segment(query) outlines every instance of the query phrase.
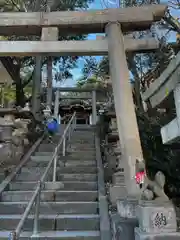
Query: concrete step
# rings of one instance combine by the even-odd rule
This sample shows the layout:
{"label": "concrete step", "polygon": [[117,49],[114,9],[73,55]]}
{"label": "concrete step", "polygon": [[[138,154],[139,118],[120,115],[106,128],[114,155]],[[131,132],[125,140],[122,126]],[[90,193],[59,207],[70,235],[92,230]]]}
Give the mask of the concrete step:
{"label": "concrete step", "polygon": [[[97,190],[97,182],[80,182],[74,181],[70,182],[70,181],[68,182],[63,182],[64,186],[65,187],[61,189],[68,190],[72,190],[91,191]],[[35,182],[14,182],[10,183],[9,188],[10,191],[18,190],[22,191],[23,190],[28,190],[26,191],[33,190],[34,190],[37,185],[37,182],[33,181]],[[47,190],[46,185],[45,186],[45,190]]]}
{"label": "concrete step", "polygon": [[[40,207],[40,214],[88,214],[96,214],[99,212],[98,208],[99,210],[98,202],[71,202],[65,201],[67,202],[41,202]],[[0,202],[0,214],[23,214],[27,206],[28,202],[28,201],[24,202]],[[31,212],[32,215],[34,213],[35,207],[34,205]]]}
{"label": "concrete step", "polygon": [[[43,151],[50,152],[54,152],[56,146],[54,144],[50,144],[46,143],[47,144],[41,144],[38,149],[38,152],[42,152],[40,151],[45,152]],[[89,141],[88,143],[83,144],[83,142],[80,144],[83,145],[78,147],[80,148],[77,150],[81,151],[83,149],[84,146],[85,148],[85,150],[94,150],[94,145],[91,145],[93,144]],[[75,145],[73,140],[72,142],[71,140],[70,145],[74,144],[72,145]],[[83,147],[81,148],[79,147]]]}
{"label": "concrete step", "polygon": [[78,173],[74,174],[70,174],[66,173],[67,174],[61,174],[57,176],[57,181],[79,181],[86,182],[91,181],[89,182],[93,181],[97,181],[97,174],[76,174]]}
{"label": "concrete step", "polygon": [[51,152],[43,151],[41,152],[37,151],[33,154],[36,156],[47,156],[45,157],[49,156],[53,156],[53,153]]}
{"label": "concrete step", "polygon": [[[72,155],[67,155],[63,157],[64,156],[59,156],[59,159],[57,160],[62,161],[67,161],[65,162],[73,160],[84,162],[82,161],[94,161],[96,160],[95,156],[88,156],[86,153],[84,156],[80,156],[80,157],[76,155],[77,156],[70,154]],[[45,152],[42,153],[41,151],[42,155],[40,156],[41,155],[37,156],[38,155],[34,156],[31,156],[31,160],[33,161],[40,162],[44,161],[49,162],[52,157],[52,155],[48,156],[49,155],[45,155]]]}
{"label": "concrete step", "polygon": [[[92,181],[97,181],[97,175],[94,173],[80,173],[76,172],[78,173],[58,173],[57,176],[57,181],[87,181],[85,182]],[[28,181],[32,182],[33,181],[37,181],[40,179],[44,172],[44,168],[40,168],[39,172],[37,167],[37,171],[32,173],[31,175],[31,171],[27,172],[22,172],[18,175],[15,178],[16,181]],[[52,169],[51,169],[46,179],[48,180],[46,181],[52,181]]]}
{"label": "concrete step", "polygon": [[[73,161],[68,159],[64,160],[59,159],[57,163],[57,166],[61,166],[60,167],[64,166],[64,163],[66,167],[87,167],[91,168],[92,167],[96,167],[96,162],[95,160],[90,161],[76,160],[73,159]],[[41,161],[35,156],[34,155],[32,161],[29,161],[26,165],[26,167],[47,167],[49,159],[48,159],[45,161]]]}
{"label": "concrete step", "polygon": [[[58,165],[57,170],[57,175],[63,173],[80,173],[84,174],[89,173],[96,173],[97,171],[97,167],[93,166],[95,167],[81,166],[74,166],[72,169],[72,166],[65,166],[65,167],[63,166],[59,167]],[[39,167],[35,166],[37,167],[30,167],[32,168],[27,167],[23,167],[21,170],[21,173],[25,173],[30,174],[30,173],[34,175],[35,173],[35,175],[41,173],[43,174],[45,172],[46,168],[47,167]]]}
{"label": "concrete step", "polygon": [[49,162],[52,158],[53,155],[52,154],[50,155],[45,155],[43,151],[41,156],[40,154],[38,157],[38,155],[32,156],[31,157],[31,161],[32,161],[41,162],[39,161],[44,162]]}
{"label": "concrete step", "polygon": [[94,134],[86,131],[83,132],[77,131],[72,135],[71,139],[75,139],[79,138],[84,139],[94,140]]}
{"label": "concrete step", "polygon": [[73,135],[71,136],[75,138],[78,136],[79,138],[80,136],[85,139],[90,138],[94,138],[94,133],[93,132],[83,131],[77,130],[79,131],[75,131]]}
{"label": "concrete step", "polygon": [[94,139],[93,140],[89,139],[83,139],[79,137],[72,139],[69,141],[70,146],[72,144],[79,145],[80,144],[81,145],[93,147],[95,146]]}
{"label": "concrete step", "polygon": [[95,144],[91,144],[87,143],[89,144],[85,143],[84,144],[82,143],[76,143],[70,142],[70,144],[71,148],[76,149],[81,149],[83,147],[84,150],[94,150],[95,148]]}
{"label": "concrete step", "polygon": [[70,144],[68,147],[68,149],[72,149],[72,151],[81,151],[79,152],[83,151],[82,152],[86,151],[91,152],[95,152],[95,146],[90,147],[92,146],[89,147],[88,145],[82,144],[79,146],[78,146],[75,144]]}
{"label": "concrete step", "polygon": [[[86,174],[78,173],[58,173],[57,176],[57,181],[92,181],[97,181],[97,175],[94,173],[84,173]],[[44,170],[42,167],[41,170],[36,172],[33,172],[33,174],[31,174],[30,170],[29,173],[27,172],[22,172],[18,175],[15,178],[16,181],[36,181],[40,180],[40,179],[44,172]],[[52,181],[52,169],[51,169],[46,179],[48,180],[46,181]]]}
{"label": "concrete step", "polygon": [[86,152],[84,152],[84,154],[77,152],[77,153],[68,154],[68,152],[65,157],[61,156],[62,161],[64,159],[75,160],[90,161],[94,160],[95,162],[96,158],[95,154],[89,154]]}
{"label": "concrete step", "polygon": [[56,146],[52,144],[41,144],[38,149],[38,151],[42,152],[41,151],[43,152],[44,151],[50,152],[54,152]]}
{"label": "concrete step", "polygon": [[73,146],[83,146],[87,148],[94,148],[95,147],[95,143],[93,139],[93,141],[89,141],[87,142],[85,138],[85,140],[81,139],[79,142],[79,139],[72,139],[74,140],[70,139],[70,141],[68,143]]}
{"label": "concrete step", "polygon": [[83,131],[83,128],[81,132],[81,129],[77,129],[72,136],[72,137],[81,136],[83,138],[94,138],[94,133],[93,132],[88,130],[89,129],[84,129]]}
{"label": "concrete step", "polygon": [[72,137],[70,141],[70,143],[77,144],[75,143],[82,144],[87,144],[92,145],[93,144],[94,146],[94,138],[89,139],[87,138],[83,138],[80,136],[81,137],[77,136],[76,137]]}
{"label": "concrete step", "polygon": [[[59,158],[63,160],[65,157],[71,159],[76,159],[76,160],[80,159],[87,160],[94,160],[95,158],[95,153],[90,154],[90,156],[85,150],[84,152],[80,152],[79,154],[79,152],[71,153],[66,153],[66,155],[64,158],[63,156],[59,156]],[[52,153],[48,152],[37,152],[36,151],[35,156],[31,156],[33,157],[38,156],[40,161],[42,159],[44,158],[45,160],[50,159],[53,155]],[[48,157],[49,155],[49,159]]]}
{"label": "concrete step", "polygon": [[69,150],[66,152],[66,156],[71,156],[76,158],[78,157],[82,159],[82,158],[84,159],[95,158],[96,153],[94,152],[96,151],[73,151]]}
{"label": "concrete step", "polygon": [[79,131],[75,131],[74,134],[71,135],[71,140],[74,139],[72,140],[76,139],[75,140],[78,138],[87,140],[85,139],[87,139],[95,141],[94,140],[94,133],[93,133],[86,131],[83,132]]}
{"label": "concrete step", "polygon": [[95,156],[96,153],[94,149],[92,150],[84,150],[83,148],[80,150],[76,150],[78,149],[72,150],[74,149],[68,149],[68,152],[67,150],[66,155],[81,155],[79,156],[84,155],[82,156],[86,155]]}
{"label": "concrete step", "polygon": [[[47,214],[49,215],[39,215],[39,230],[42,231],[64,231],[62,230],[71,231],[81,231],[79,230],[94,231],[99,230],[99,216],[97,215],[92,214],[88,215],[56,215],[58,214],[51,215]],[[11,230],[16,229],[17,226],[22,217],[22,215],[14,215],[10,214],[12,215],[0,215],[0,230]],[[32,231],[32,229],[34,221],[34,215],[29,215],[23,227],[23,231]]]}
{"label": "concrete step", "polygon": [[[34,171],[32,175],[31,170],[30,168],[29,171],[30,172],[22,172],[18,174],[15,178],[16,181],[36,181],[40,180],[40,179],[44,172],[44,169],[43,168],[39,168],[39,170],[37,167],[37,171]],[[50,172],[49,170],[49,173],[46,179],[48,180],[46,181],[52,181],[52,168]]]}
{"label": "concrete step", "polygon": [[5,179],[5,175],[4,172],[1,172],[0,175],[0,182],[1,182]]}
{"label": "concrete step", "polygon": [[[38,237],[33,239],[53,239],[70,240],[100,240],[100,232],[98,231],[43,231],[42,232],[38,233]],[[31,231],[29,232],[22,232],[19,239],[22,240],[32,239],[32,233]],[[9,239],[9,231],[0,231],[0,239]]]}
{"label": "concrete step", "polygon": [[[87,129],[91,130],[91,125],[85,124],[76,124],[76,129],[80,129],[78,128],[82,129],[80,128]],[[83,131],[84,131],[84,130],[83,129]]]}
{"label": "concrete step", "polygon": [[75,166],[72,168],[71,166],[67,167],[69,166],[64,166],[66,167],[59,168],[58,173],[64,173],[62,174],[71,173],[78,173],[87,174],[96,173],[97,171],[97,167],[87,167],[89,166],[85,167],[86,166],[80,167]]}
{"label": "concrete step", "polygon": [[[41,200],[44,201],[87,201],[87,202],[92,201],[97,201],[97,197],[98,197],[97,191],[58,191],[46,190],[41,192]],[[2,201],[16,202],[19,201],[30,201],[34,193],[34,191],[6,191],[2,193],[1,197]]]}

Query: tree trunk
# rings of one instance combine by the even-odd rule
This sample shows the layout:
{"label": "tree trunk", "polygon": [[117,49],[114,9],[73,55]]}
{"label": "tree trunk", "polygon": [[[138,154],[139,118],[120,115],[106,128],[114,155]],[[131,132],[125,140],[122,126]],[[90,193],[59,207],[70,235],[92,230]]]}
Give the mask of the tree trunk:
{"label": "tree trunk", "polygon": [[25,96],[23,88],[22,80],[20,76],[20,66],[16,73],[16,78],[15,82],[16,86],[16,106],[19,106],[24,107],[25,103]]}
{"label": "tree trunk", "polygon": [[23,107],[25,103],[25,96],[24,94],[22,80],[20,76],[20,71],[21,65],[19,64],[15,65],[13,62],[13,59],[10,57],[1,57],[0,59],[3,65],[6,69],[9,74],[14,82],[15,82],[16,88],[16,105],[19,106]]}

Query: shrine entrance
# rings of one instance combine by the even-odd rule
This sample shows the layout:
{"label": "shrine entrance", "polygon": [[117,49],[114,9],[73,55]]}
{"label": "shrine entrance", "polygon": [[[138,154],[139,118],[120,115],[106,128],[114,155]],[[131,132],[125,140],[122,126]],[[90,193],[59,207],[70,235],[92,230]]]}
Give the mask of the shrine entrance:
{"label": "shrine entrance", "polygon": [[[54,114],[57,119],[58,119],[58,115],[60,115],[62,119],[61,123],[67,122],[74,112],[76,112],[76,123],[79,124],[95,125],[97,121],[97,114],[96,93],[101,90],[99,89],[83,88],[56,88],[55,99],[54,110]],[[76,96],[66,95],[61,94],[63,93],[86,93],[86,97],[81,96],[81,94]]]}
{"label": "shrine entrance", "polygon": [[[135,113],[131,87],[129,81],[129,73],[126,58],[126,53],[133,53],[151,51],[157,49],[159,45],[157,40],[153,38],[143,39],[135,39],[122,35],[125,33],[150,29],[152,23],[161,20],[165,13],[167,8],[165,5],[150,5],[139,7],[132,7],[121,9],[109,9],[97,11],[90,11],[80,12],[76,11],[58,12],[50,12],[0,13],[0,35],[4,36],[13,35],[27,36],[32,35],[41,36],[41,41],[12,41],[0,41],[0,56],[69,56],[96,56],[109,55],[110,69],[118,129],[120,139],[122,159],[125,165],[125,177],[126,187],[129,195],[137,195],[136,185],[134,178],[136,171],[136,162],[143,160],[142,152]],[[65,34],[69,33],[76,34],[99,33],[107,33],[103,39],[99,40],[71,41],[58,41],[59,34]],[[33,101],[33,113],[38,114],[40,107],[40,100],[39,98],[41,85],[40,83],[41,67],[36,73],[36,78],[34,84]],[[47,105],[50,106],[52,101],[52,73],[48,76],[47,93]],[[94,100],[92,108],[94,118],[92,123],[96,123],[95,114],[95,102]],[[52,59],[49,59],[48,64],[52,66]],[[92,91],[92,94],[95,98],[95,91]]]}

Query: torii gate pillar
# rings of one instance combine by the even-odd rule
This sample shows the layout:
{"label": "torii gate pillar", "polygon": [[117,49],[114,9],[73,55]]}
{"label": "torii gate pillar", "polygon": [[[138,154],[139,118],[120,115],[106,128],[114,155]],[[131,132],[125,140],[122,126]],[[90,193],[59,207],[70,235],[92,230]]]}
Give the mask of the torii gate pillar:
{"label": "torii gate pillar", "polygon": [[92,124],[95,125],[96,125],[97,117],[96,101],[96,92],[94,89],[92,92]]}
{"label": "torii gate pillar", "polygon": [[137,196],[139,192],[138,191],[137,186],[135,182],[136,166],[136,160],[143,161],[142,152],[138,129],[133,100],[132,91],[130,83],[129,74],[124,45],[124,38],[122,33],[120,24],[115,22],[116,23],[109,23],[106,27],[106,31],[108,40],[109,60],[113,91],[114,95],[115,107],[117,119],[118,130],[120,139],[122,158],[124,166],[125,176],[125,182],[127,190],[127,194],[131,196]]}
{"label": "torii gate pillar", "polygon": [[54,115],[56,118],[57,119],[58,119],[59,109],[59,103],[60,93],[58,89],[55,94],[55,100],[54,111]]}
{"label": "torii gate pillar", "polygon": [[36,63],[33,79],[32,96],[32,111],[34,115],[36,118],[40,118],[40,107],[41,99],[40,101],[41,87],[41,67],[42,59],[39,55],[39,57],[36,57]]}

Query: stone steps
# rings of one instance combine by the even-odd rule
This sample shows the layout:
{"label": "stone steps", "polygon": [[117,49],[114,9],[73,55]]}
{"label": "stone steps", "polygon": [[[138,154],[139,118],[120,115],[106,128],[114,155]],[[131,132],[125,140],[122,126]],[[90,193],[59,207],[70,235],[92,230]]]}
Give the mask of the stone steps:
{"label": "stone steps", "polygon": [[[70,240],[100,240],[100,232],[98,231],[45,231],[38,233],[38,239],[53,239]],[[31,230],[30,232],[22,232],[19,239],[22,240],[24,240],[31,239],[32,235],[32,234]],[[9,231],[0,231],[0,239],[9,239]]]}
{"label": "stone steps", "polygon": [[85,138],[84,138],[81,136],[77,136],[77,138],[72,137],[70,141],[70,143],[77,144],[90,144],[90,146],[94,144],[94,138],[89,139]]}
{"label": "stone steps", "polygon": [[[62,230],[71,231],[82,231],[85,229],[88,231],[95,231],[99,230],[99,215],[92,214],[84,215],[59,215],[55,214],[51,215],[50,214],[42,215],[42,213],[39,217],[39,230],[42,231],[64,231]],[[13,215],[0,215],[0,232],[1,230],[5,231],[10,230],[13,228],[15,229],[17,226],[23,215],[19,215],[15,214]],[[32,228],[34,220],[34,215],[29,215],[27,219],[23,228],[23,231],[32,231]]]}
{"label": "stone steps", "polygon": [[[63,185],[65,185],[61,188],[64,189],[72,191],[74,190],[74,191],[78,190],[83,191],[96,191],[97,189],[97,183],[96,181],[92,182],[88,181],[89,182],[68,181],[63,181]],[[33,190],[34,190],[37,184],[37,182],[35,181],[33,182],[12,182],[9,186],[9,190],[13,191],[18,190],[16,191],[24,190],[28,190],[26,191]],[[47,187],[45,183],[45,190],[47,190],[49,189],[48,186]]]}
{"label": "stone steps", "polygon": [[[88,174],[95,173],[97,172],[97,168],[94,166],[88,167],[90,166],[75,166],[73,169],[72,166],[62,166],[57,168],[57,175],[62,173],[66,174],[67,172],[67,174],[82,173]],[[30,167],[32,168],[27,167],[23,167],[21,171],[21,173],[25,173],[29,174],[27,173],[35,174],[40,172],[44,172],[46,168],[47,167],[40,167],[34,166],[36,167]]]}
{"label": "stone steps", "polygon": [[[94,140],[94,134],[89,131],[76,131],[71,139],[71,144],[65,157],[59,156],[57,164],[57,177],[56,182],[52,185],[52,176],[53,166],[49,172],[44,187],[41,192],[41,200],[39,210],[39,221],[40,231],[38,234],[38,239],[85,240],[100,240],[100,225],[99,208],[98,195],[97,172],[97,167]],[[0,240],[5,239],[9,239],[9,232],[15,230],[25,211],[27,206],[33,195],[38,182],[42,176],[48,164],[52,157],[55,145],[43,142],[27,163],[9,185],[7,189],[1,194],[0,211]],[[29,239],[32,237],[34,213],[35,213],[35,204],[34,204],[24,225],[19,239]],[[61,139],[57,135],[56,140]]]}
{"label": "stone steps", "polygon": [[[95,149],[92,147],[85,146],[85,149],[82,143],[81,145],[83,146],[79,146],[75,147],[77,146],[73,144],[74,145],[70,145],[70,148],[73,152],[74,155],[74,152],[78,152],[79,154],[81,153],[83,154],[85,152],[94,153],[95,155]],[[53,152],[55,148],[55,146],[53,145],[48,144],[44,144],[42,145],[38,148],[38,152]]]}
{"label": "stone steps", "polygon": [[[40,214],[73,214],[71,215],[78,214],[97,214],[99,210],[98,209],[98,202],[84,202],[80,201],[76,202],[69,201],[71,202],[65,201],[67,202],[58,202],[52,201],[54,202],[47,201],[49,202],[41,202],[40,207]],[[0,213],[3,214],[23,214],[28,203],[28,201],[22,201],[20,202],[0,202]],[[31,214],[34,213],[35,207],[33,206],[31,213]]]}
{"label": "stone steps", "polygon": [[[97,179],[97,175],[95,174],[88,174],[74,173],[70,174],[68,173],[64,173],[66,174],[61,174],[57,175],[57,181],[96,181]],[[23,172],[17,176],[16,176],[15,180],[18,181],[38,181],[42,175],[43,171],[41,172],[36,172],[36,174],[32,175],[31,173],[27,174],[26,172]],[[52,174],[51,174],[47,177],[47,181],[52,181]]]}
{"label": "stone steps", "polygon": [[[68,160],[70,159],[63,160],[59,159],[57,163],[57,166],[64,166],[64,163],[66,167],[72,167],[70,168],[77,167],[81,167],[85,166],[86,167],[88,166],[89,168],[94,167],[96,167],[96,161],[94,160]],[[44,159],[43,161],[37,160],[39,159],[35,156],[33,156],[33,160],[28,162],[26,165],[26,167],[47,167],[47,165],[48,161]]]}
{"label": "stone steps", "polygon": [[[97,201],[97,196],[98,198],[97,191],[60,191],[46,190],[41,192],[41,200],[44,201],[88,201],[86,202],[93,201]],[[4,201],[8,202],[9,201],[13,202],[22,201],[30,201],[34,193],[34,191],[4,191],[1,196],[1,200]]]}
{"label": "stone steps", "polygon": [[97,174],[80,174],[82,173],[78,174],[77,173],[75,174],[61,174],[57,176],[58,181],[81,181],[85,182],[83,181],[88,181],[92,182],[93,181],[97,181]]}
{"label": "stone steps", "polygon": [[93,143],[92,145],[88,144],[74,143],[70,143],[71,150],[72,149],[77,149],[79,151],[80,148],[81,150],[82,146],[84,151],[86,150],[89,151],[87,150],[95,151],[94,147],[95,147]]}
{"label": "stone steps", "polygon": [[[78,154],[78,152],[76,153],[70,154],[66,153],[68,154],[64,157],[63,156],[59,156],[60,159],[68,158],[70,160],[74,160],[72,159],[77,160],[81,159],[84,160],[95,160],[95,153],[91,155],[90,153],[88,154],[85,152],[80,153],[82,154]],[[52,158],[50,157],[52,157],[52,153],[50,152],[36,152],[35,154],[36,158],[38,156],[41,161],[41,159],[43,160],[44,155],[45,157],[46,160],[49,159],[48,157]],[[34,157],[33,155],[32,158]]]}

